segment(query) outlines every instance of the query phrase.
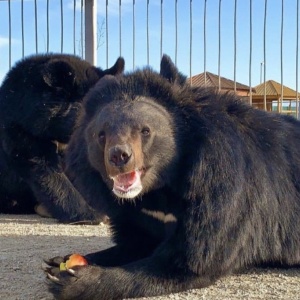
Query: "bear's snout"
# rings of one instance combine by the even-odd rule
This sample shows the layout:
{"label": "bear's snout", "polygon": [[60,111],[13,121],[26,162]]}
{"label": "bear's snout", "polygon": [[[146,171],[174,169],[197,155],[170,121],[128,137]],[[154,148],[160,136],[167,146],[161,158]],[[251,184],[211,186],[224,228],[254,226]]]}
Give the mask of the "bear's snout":
{"label": "bear's snout", "polygon": [[130,160],[132,156],[132,151],[131,147],[127,144],[123,144],[121,145],[116,145],[110,148],[108,152],[110,164],[117,167],[121,167],[127,164]]}

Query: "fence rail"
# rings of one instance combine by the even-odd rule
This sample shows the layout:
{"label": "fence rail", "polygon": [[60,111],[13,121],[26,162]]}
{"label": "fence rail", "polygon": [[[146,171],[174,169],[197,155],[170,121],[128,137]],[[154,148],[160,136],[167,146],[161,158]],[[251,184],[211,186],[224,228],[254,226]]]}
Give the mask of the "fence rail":
{"label": "fence rail", "polygon": [[[248,85],[247,99],[250,103],[266,110],[275,109],[283,113],[291,111],[295,116],[299,117],[298,100],[299,7],[299,0],[275,0],[271,1],[263,0],[102,0],[54,0],[0,0],[0,73],[0,81],[15,61],[27,55],[42,52],[62,52],[76,54],[95,64],[107,67],[120,55],[125,57],[127,70],[149,64],[157,69],[163,52],[169,54],[181,70],[190,77],[190,81],[193,85],[194,76],[200,73],[204,74],[204,85],[210,84],[207,71],[216,73],[218,80],[217,85],[220,90],[224,89],[223,76],[233,80],[232,91],[238,92],[238,81]],[[281,86],[280,91],[270,100],[267,79],[278,81]],[[257,100],[254,87],[264,83],[264,90],[261,100]],[[294,90],[294,96],[285,94],[286,85]],[[286,110],[287,101],[292,105]],[[270,107],[268,101],[274,103]]]}

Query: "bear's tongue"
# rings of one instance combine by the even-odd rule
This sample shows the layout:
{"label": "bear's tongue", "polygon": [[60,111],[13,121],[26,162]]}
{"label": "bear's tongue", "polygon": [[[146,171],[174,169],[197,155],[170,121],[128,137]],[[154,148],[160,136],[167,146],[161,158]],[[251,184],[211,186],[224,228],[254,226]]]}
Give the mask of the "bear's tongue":
{"label": "bear's tongue", "polygon": [[114,186],[120,189],[121,188],[122,190],[126,190],[132,186],[139,178],[139,172],[135,171],[134,171],[127,173],[118,175],[113,178],[114,182]]}
{"label": "bear's tongue", "polygon": [[118,197],[124,199],[133,199],[141,193],[143,189],[142,183],[141,181],[142,171],[137,169],[137,170],[122,174],[112,177],[114,183],[113,186],[113,193]]}

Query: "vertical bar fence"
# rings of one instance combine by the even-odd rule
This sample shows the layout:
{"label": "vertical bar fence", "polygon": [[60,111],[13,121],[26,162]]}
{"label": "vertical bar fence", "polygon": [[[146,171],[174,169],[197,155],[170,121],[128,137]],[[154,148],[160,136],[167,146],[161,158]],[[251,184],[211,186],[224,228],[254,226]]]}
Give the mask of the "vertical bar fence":
{"label": "vertical bar fence", "polygon": [[[240,89],[239,76],[243,67],[248,84],[245,99],[252,105],[258,105],[265,110],[270,110],[270,104],[281,113],[285,113],[287,100],[285,93],[285,84],[288,80],[287,72],[288,64],[286,53],[289,47],[286,27],[287,19],[293,18],[296,38],[291,45],[295,45],[294,66],[295,95],[292,106],[294,115],[299,118],[298,72],[299,38],[299,0],[292,0],[288,3],[282,0],[271,8],[267,0],[260,2],[259,11],[257,10],[258,4],[252,0],[229,0],[225,3],[221,0],[209,1],[205,0],[175,1],[171,7],[168,2],[148,0],[144,2],[119,0],[114,2],[106,0],[75,0],[71,1],[29,0],[0,0],[0,38],[7,42],[6,48],[0,45],[0,55],[4,51],[7,58],[0,59],[0,69],[8,71],[16,61],[29,54],[47,52],[73,53],[82,57],[96,65],[98,56],[104,59],[104,64],[108,69],[117,54],[129,61],[126,68],[134,69],[138,66],[153,65],[157,67],[164,52],[174,58],[175,65],[180,69],[183,65],[191,85],[198,84],[194,73],[203,75],[201,85],[212,86],[211,72],[207,71],[212,68],[211,55],[215,53],[214,68],[217,72],[216,88],[221,91],[226,89],[223,73],[228,73],[230,60],[232,74],[226,77],[232,81],[232,91],[238,94]],[[280,84],[280,97],[270,100],[267,89],[267,72],[272,68],[267,63],[274,62],[270,55],[269,36],[273,24],[271,15],[274,8],[280,13],[277,32],[279,53],[278,58],[278,80]],[[262,99],[258,103],[256,89],[259,85],[253,87],[253,78],[257,79],[260,66],[260,82],[263,86]],[[242,40],[248,41],[248,58],[242,61],[240,47]],[[20,53],[16,54],[16,32],[20,34]],[[250,21],[238,19],[243,8]],[[260,57],[257,53],[256,46],[257,40],[262,41]],[[294,7],[296,14],[292,17],[288,12],[289,5]],[[248,27],[247,32],[241,33],[241,22]],[[230,9],[232,14],[232,23],[228,22],[228,16]],[[17,10],[20,22],[13,22]],[[54,9],[60,20],[52,19]],[[260,24],[260,37],[256,34],[258,24]],[[97,26],[97,20],[103,24],[105,28]],[[190,15],[188,19],[184,17],[184,11]],[[105,41],[100,45],[99,40],[102,36]],[[231,57],[227,55],[231,43]],[[188,64],[183,62],[185,57],[188,57]],[[44,47],[40,43],[45,39]],[[213,18],[218,20],[212,23]],[[131,15],[131,21],[127,17]]]}

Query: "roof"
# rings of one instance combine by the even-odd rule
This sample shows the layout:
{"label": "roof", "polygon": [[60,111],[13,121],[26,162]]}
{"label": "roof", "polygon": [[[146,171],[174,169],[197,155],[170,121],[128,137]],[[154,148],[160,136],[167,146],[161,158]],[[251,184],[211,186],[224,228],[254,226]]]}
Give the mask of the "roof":
{"label": "roof", "polygon": [[[213,87],[218,88],[219,86],[219,76],[215,74],[208,72],[206,72],[206,86],[209,87]],[[205,84],[205,74],[204,72],[197,75],[191,77],[193,86],[204,86]],[[232,90],[234,90],[234,81],[223,77],[220,77],[221,85],[221,89]],[[247,90],[247,92],[250,88],[249,86],[236,82],[236,89],[239,90]],[[188,78],[187,80],[188,84],[190,82],[190,78]]]}
{"label": "roof", "polygon": [[[266,95],[269,96],[281,97],[281,84],[273,80],[269,80],[267,81],[266,82]],[[287,97],[296,98],[296,91],[288,87],[284,86],[283,87],[283,97],[289,98]],[[265,84],[263,83],[258,85],[255,88],[256,91],[254,95],[261,96],[265,95],[264,94],[264,89]]]}

